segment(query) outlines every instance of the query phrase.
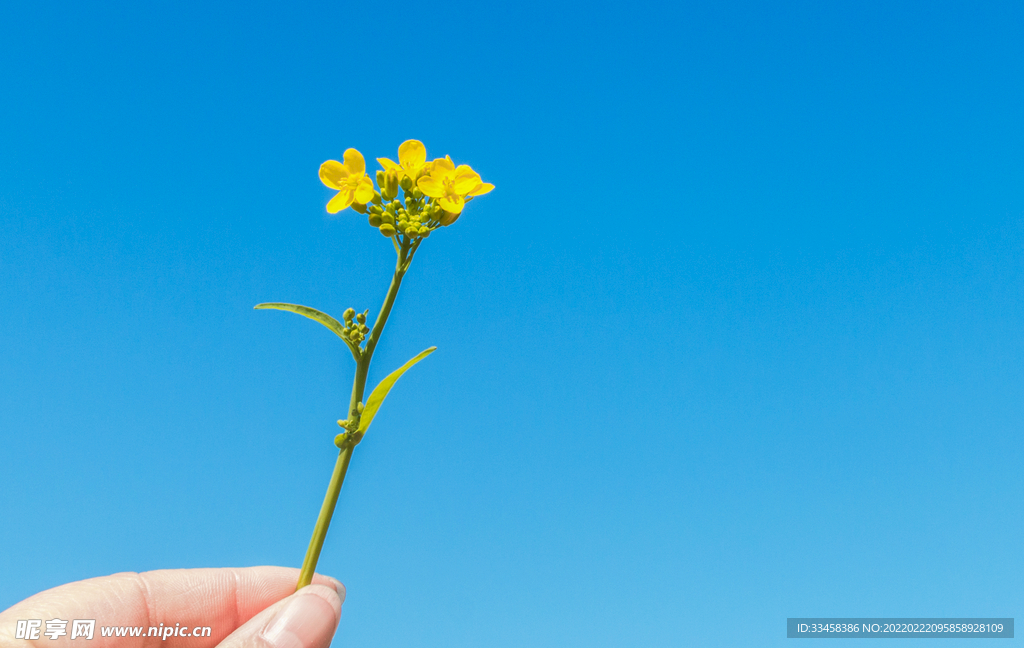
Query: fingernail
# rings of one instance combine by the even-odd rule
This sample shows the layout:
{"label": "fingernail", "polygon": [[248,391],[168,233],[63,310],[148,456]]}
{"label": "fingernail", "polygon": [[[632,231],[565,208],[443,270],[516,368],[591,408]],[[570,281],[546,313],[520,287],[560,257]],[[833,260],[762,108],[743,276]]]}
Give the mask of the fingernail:
{"label": "fingernail", "polygon": [[338,580],[332,577],[326,577],[329,581],[333,585],[342,601],[343,603],[345,597],[346,591],[344,585]]}
{"label": "fingernail", "polygon": [[276,648],[318,648],[329,644],[335,629],[335,611],[329,603],[315,593],[299,593],[293,595],[291,599],[264,630],[263,635],[267,642]]}

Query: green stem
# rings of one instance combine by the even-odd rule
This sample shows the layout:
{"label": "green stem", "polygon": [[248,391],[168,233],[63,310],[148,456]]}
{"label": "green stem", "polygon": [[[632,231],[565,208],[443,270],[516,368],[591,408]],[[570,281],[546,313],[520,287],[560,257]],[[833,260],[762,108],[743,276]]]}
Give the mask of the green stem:
{"label": "green stem", "polygon": [[[362,402],[369,368],[373,353],[382,333],[392,309],[403,279],[419,241],[415,244],[403,244],[398,250],[398,259],[393,277],[383,305],[363,350],[358,359],[349,409],[349,418],[355,420],[359,414],[358,405]],[[296,589],[301,589],[311,583],[319,557],[337,502],[356,441],[344,445],[339,454],[305,557]]]}
{"label": "green stem", "polygon": [[353,447],[349,445],[340,451],[331,479],[327,494],[321,508],[299,577],[296,590],[303,588],[311,583],[322,547],[328,530],[352,454]]}

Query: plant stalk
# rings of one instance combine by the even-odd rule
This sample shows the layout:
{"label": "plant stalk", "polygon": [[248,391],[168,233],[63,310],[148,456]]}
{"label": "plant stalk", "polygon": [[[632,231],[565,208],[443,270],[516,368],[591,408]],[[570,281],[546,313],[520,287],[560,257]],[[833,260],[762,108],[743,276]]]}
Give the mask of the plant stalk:
{"label": "plant stalk", "polygon": [[296,590],[303,588],[311,583],[322,547],[328,530],[352,454],[353,446],[349,445],[340,451],[331,479],[326,496],[321,508],[299,577]]}
{"label": "plant stalk", "polygon": [[[359,416],[358,404],[362,403],[369,368],[373,353],[382,333],[392,309],[403,279],[418,245],[407,242],[399,248],[397,265],[389,289],[365,346],[358,359],[349,409],[349,418],[353,420]],[[301,589],[311,583],[344,480],[355,444],[350,442],[341,449],[303,563],[296,589]]]}

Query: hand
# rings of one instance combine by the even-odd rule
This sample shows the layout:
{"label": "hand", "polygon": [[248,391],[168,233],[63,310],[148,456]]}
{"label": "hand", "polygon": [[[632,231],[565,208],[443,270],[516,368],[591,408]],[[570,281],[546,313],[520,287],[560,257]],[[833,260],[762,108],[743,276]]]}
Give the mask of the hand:
{"label": "hand", "polygon": [[[81,648],[108,648],[127,645],[145,648],[184,646],[191,648],[328,648],[340,620],[345,587],[335,579],[316,574],[313,584],[294,593],[299,570],[279,567],[244,568],[163,570],[140,573],[123,573],[66,584],[35,595],[0,613],[0,648],[77,646]],[[95,620],[92,641],[79,636],[72,643],[73,620]],[[41,620],[37,638],[17,639],[19,621]],[[64,635],[57,636],[55,642],[46,634],[51,620],[67,622]],[[138,629],[140,639],[133,639],[131,634],[115,636],[120,628]],[[23,634],[31,633],[22,623]]]}

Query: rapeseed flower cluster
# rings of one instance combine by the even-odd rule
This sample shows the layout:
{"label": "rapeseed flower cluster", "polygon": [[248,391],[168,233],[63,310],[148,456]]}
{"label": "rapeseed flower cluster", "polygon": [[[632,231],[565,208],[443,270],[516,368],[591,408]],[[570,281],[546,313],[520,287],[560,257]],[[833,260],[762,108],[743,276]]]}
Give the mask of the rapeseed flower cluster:
{"label": "rapeseed flower cluster", "polygon": [[451,225],[459,218],[467,202],[494,189],[493,184],[483,182],[481,176],[468,165],[455,165],[449,156],[428,161],[425,146],[417,140],[408,140],[399,147],[397,163],[387,158],[377,158],[383,169],[376,172],[376,188],[365,170],[365,162],[361,152],[351,148],[345,151],[342,162],[328,160],[321,165],[319,174],[322,182],[339,193],[327,203],[327,211],[334,214],[348,207],[368,215],[369,223],[387,237],[396,237],[402,244],[427,237],[438,227]]}
{"label": "rapeseed flower cluster", "polygon": [[370,330],[366,323],[368,310],[361,313],[357,314],[353,308],[348,308],[343,314],[343,318],[345,325],[340,334],[343,339],[352,343],[358,347],[363,341]]}

